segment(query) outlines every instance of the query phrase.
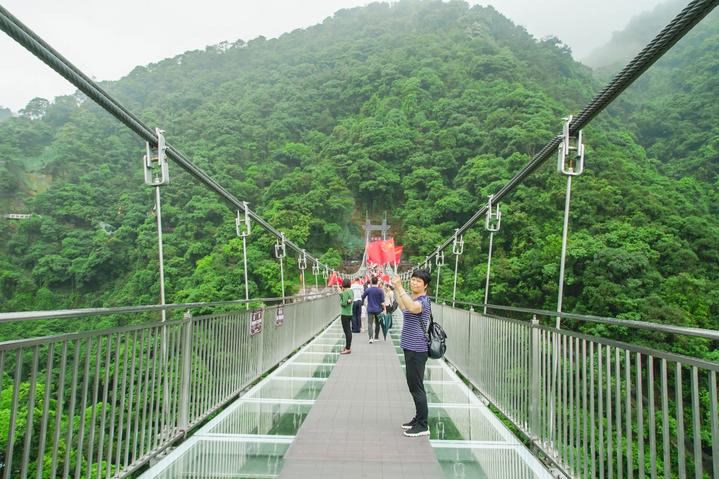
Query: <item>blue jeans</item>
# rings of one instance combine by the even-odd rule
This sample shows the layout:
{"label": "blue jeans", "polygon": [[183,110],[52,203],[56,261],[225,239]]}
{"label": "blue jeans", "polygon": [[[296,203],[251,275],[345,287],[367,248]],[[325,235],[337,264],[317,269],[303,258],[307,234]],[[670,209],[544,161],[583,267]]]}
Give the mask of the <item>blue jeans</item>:
{"label": "blue jeans", "polygon": [[361,319],[362,301],[354,301],[352,307],[352,332],[359,333],[361,329]]}

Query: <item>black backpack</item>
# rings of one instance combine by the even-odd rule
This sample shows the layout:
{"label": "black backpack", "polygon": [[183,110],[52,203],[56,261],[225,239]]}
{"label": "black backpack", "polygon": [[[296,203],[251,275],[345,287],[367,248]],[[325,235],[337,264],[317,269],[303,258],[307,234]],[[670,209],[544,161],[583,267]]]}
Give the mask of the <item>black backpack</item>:
{"label": "black backpack", "polygon": [[441,359],[445,353],[447,348],[446,343],[447,336],[440,324],[435,322],[430,309],[430,323],[425,333],[425,337],[427,341],[429,359]]}

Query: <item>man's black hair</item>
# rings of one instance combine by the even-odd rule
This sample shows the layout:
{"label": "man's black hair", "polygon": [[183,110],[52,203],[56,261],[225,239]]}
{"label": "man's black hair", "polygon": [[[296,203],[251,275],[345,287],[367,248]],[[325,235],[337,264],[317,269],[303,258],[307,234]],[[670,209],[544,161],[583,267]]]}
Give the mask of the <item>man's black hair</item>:
{"label": "man's black hair", "polygon": [[376,276],[372,276],[371,280],[371,284],[373,285],[377,285],[378,283],[378,278]]}
{"label": "man's black hair", "polygon": [[342,283],[342,287],[345,288],[350,288],[351,284],[351,282],[348,278],[344,278]]}
{"label": "man's black hair", "polygon": [[427,270],[423,269],[417,269],[419,270],[415,270],[412,274],[412,277],[416,277],[421,279],[424,283],[426,287],[428,287],[431,280],[431,276]]}

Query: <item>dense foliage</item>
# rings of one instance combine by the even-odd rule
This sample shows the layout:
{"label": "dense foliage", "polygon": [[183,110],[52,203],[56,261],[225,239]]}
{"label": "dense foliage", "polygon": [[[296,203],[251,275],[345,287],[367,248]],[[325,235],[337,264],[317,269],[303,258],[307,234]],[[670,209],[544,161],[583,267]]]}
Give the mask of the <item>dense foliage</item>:
{"label": "dense foliage", "polygon": [[[103,86],[149,125],[165,128],[170,142],[289,237],[333,266],[362,255],[361,225],[367,210],[376,218],[386,210],[396,239],[416,263],[459,226],[559,131],[562,117],[579,109],[601,85],[588,68],[574,61],[568,48],[555,39],[537,40],[489,7],[468,7],[464,2],[408,1],[340,11],[322,24],[269,40],[262,38],[212,46],[133,70],[126,78]],[[719,308],[719,101],[718,17],[713,14],[586,131],[587,163],[586,173],[574,182],[564,310],[717,329]],[[153,190],[143,184],[141,161],[144,143],[79,93],[52,101],[36,98],[16,117],[0,122],[0,208],[5,212],[33,212],[32,219],[3,222],[0,231],[0,311],[14,311],[156,303],[159,294]],[[170,186],[161,189],[168,302],[238,299],[244,296],[242,242],[235,234],[233,212],[172,164]],[[502,230],[495,235],[490,302],[553,309],[556,303],[565,179],[547,164],[504,202]],[[458,281],[458,299],[482,302],[488,239],[480,224],[466,234]],[[251,297],[280,295],[279,263],[271,255],[275,240],[254,227],[248,253]],[[663,341],[673,351],[718,360],[717,352],[707,341],[675,339]],[[62,326],[53,321],[3,326],[2,338],[51,334]],[[115,325],[134,320],[126,316],[61,324],[66,329]],[[300,281],[295,257],[288,256],[284,265],[290,292],[296,292]],[[7,387],[0,396],[0,430],[7,431],[11,399]],[[598,326],[590,332],[624,335],[626,341],[659,343],[654,335],[630,336]],[[451,295],[451,277],[444,267],[439,296]],[[19,401],[25,405],[27,393],[23,381]]]}
{"label": "dense foliage", "polygon": [[[570,50],[555,39],[538,41],[491,8],[456,3],[405,1],[340,11],[320,25],[269,40],[262,38],[212,46],[133,70],[125,79],[103,85],[147,123],[165,128],[168,140],[292,239],[318,255],[332,247],[344,258],[358,258],[362,248],[360,226],[366,210],[378,216],[387,210],[398,243],[417,261],[456,229],[558,132],[563,115],[577,111],[601,85],[588,69],[572,59]],[[574,185],[565,310],[715,328],[719,301],[719,224],[717,217],[717,23],[715,15],[650,71],[643,83],[587,130],[587,171]],[[153,191],[143,185],[140,161],[144,145],[115,120],[79,94],[49,101],[34,99],[18,117],[0,123],[0,192],[3,209],[33,211],[33,219],[3,224],[0,264],[0,300],[3,311],[155,303],[158,293]],[[172,184],[162,190],[168,302],[238,298],[243,294],[241,241],[234,236],[233,212],[171,164]],[[565,181],[550,165],[542,169],[505,202],[502,231],[496,236],[491,302],[551,309],[555,307]],[[279,265],[270,254],[274,240],[256,231],[249,240],[250,295],[279,295]],[[459,281],[460,298],[480,301],[483,297],[487,237],[479,226],[467,234]],[[293,291],[299,282],[295,258],[289,257],[286,265]],[[445,280],[439,288],[446,298],[452,282]]]}

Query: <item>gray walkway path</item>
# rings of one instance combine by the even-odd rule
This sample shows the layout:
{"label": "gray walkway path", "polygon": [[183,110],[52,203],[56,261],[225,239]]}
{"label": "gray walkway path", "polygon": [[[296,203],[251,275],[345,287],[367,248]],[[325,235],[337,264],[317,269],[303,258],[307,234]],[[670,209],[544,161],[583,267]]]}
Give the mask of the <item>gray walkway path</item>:
{"label": "gray walkway path", "polygon": [[439,479],[444,477],[435,454],[427,437],[411,438],[404,436],[400,425],[414,416],[414,406],[405,381],[404,372],[390,340],[368,344],[365,332],[354,334],[352,354],[341,356],[285,457],[280,479],[316,478],[321,479],[386,478]]}

